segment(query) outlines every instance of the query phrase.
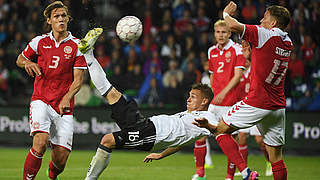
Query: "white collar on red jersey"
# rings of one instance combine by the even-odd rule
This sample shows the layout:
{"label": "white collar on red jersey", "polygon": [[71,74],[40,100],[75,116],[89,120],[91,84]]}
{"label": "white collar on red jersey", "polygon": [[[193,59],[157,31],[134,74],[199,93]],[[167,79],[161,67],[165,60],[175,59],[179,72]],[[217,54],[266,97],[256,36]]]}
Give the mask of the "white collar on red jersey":
{"label": "white collar on red jersey", "polygon": [[276,28],[272,28],[271,30],[277,33],[278,35],[279,33],[279,35],[283,40],[287,37],[288,33],[281,30],[282,29]]}
{"label": "white collar on red jersey", "polygon": [[[222,51],[227,50],[233,45],[231,44],[235,44],[234,43],[230,38],[228,42],[222,49],[222,50]],[[216,44],[216,47],[218,50],[221,50],[221,49],[219,49],[218,44]]]}
{"label": "white collar on red jersey", "polygon": [[53,36],[53,32],[51,31],[50,30],[49,35],[50,39],[54,41],[55,43],[55,47],[59,47],[59,45],[69,40],[73,37],[70,31],[68,31],[67,30],[68,36],[59,43],[56,41],[56,40]]}

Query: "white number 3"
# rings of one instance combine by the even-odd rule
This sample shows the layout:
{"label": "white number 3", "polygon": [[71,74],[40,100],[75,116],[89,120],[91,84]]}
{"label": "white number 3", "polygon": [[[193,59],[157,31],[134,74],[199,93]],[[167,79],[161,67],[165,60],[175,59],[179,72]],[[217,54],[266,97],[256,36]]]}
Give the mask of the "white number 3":
{"label": "white number 3", "polygon": [[57,68],[57,67],[59,63],[60,57],[58,56],[53,56],[52,59],[53,57],[52,61],[53,65],[49,65],[49,68]]}

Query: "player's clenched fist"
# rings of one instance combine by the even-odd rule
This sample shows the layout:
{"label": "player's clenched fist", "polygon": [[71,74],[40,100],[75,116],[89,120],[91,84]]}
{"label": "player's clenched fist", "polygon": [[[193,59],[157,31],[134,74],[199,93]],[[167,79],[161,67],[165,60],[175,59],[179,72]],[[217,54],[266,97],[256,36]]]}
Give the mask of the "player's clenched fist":
{"label": "player's clenched fist", "polygon": [[235,10],[236,12],[237,6],[233,1],[230,1],[230,2],[225,8],[223,12],[226,13],[230,14],[230,15],[234,14]]}

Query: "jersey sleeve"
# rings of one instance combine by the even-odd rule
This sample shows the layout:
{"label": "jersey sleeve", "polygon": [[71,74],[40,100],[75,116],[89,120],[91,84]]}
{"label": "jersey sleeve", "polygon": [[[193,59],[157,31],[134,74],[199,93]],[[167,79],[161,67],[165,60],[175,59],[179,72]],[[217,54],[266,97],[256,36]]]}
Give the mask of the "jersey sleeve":
{"label": "jersey sleeve", "polygon": [[22,56],[29,60],[31,60],[35,58],[37,56],[38,52],[38,47],[39,41],[43,38],[40,36],[36,36],[38,37],[33,38],[28,44],[21,54],[22,54]]}
{"label": "jersey sleeve", "polygon": [[235,65],[235,68],[245,69],[245,61],[246,61],[243,55],[244,54],[239,54],[237,57]]}
{"label": "jersey sleeve", "polygon": [[274,30],[270,30],[258,25],[247,25],[246,23],[244,30],[244,32],[242,38],[243,39],[247,41],[253,46],[257,48],[261,48],[269,39],[277,34]]}
{"label": "jersey sleeve", "polygon": [[246,61],[243,55],[242,48],[243,47],[239,44],[236,44],[233,46],[236,52],[236,59],[234,64],[234,68],[236,69],[240,68],[238,69],[245,69],[245,61]]}
{"label": "jersey sleeve", "polygon": [[247,41],[252,45],[255,47],[259,46],[258,45],[258,26],[256,25],[251,25],[245,24],[244,31],[242,36],[242,40],[243,39]]}
{"label": "jersey sleeve", "polygon": [[73,68],[76,69],[87,69],[87,65],[83,54],[78,50],[77,51],[76,57],[75,61],[74,66]]}
{"label": "jersey sleeve", "polygon": [[209,72],[212,74],[214,72],[214,68],[212,60],[210,54],[213,48],[211,48],[213,47],[209,48],[208,53],[208,58]]}

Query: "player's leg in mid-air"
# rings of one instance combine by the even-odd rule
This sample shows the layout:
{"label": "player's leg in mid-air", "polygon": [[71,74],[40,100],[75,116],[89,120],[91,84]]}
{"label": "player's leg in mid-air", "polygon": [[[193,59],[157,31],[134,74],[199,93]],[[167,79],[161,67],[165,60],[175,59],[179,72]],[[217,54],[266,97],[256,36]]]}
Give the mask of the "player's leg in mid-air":
{"label": "player's leg in mid-air", "polygon": [[[97,150],[95,155],[92,159],[87,173],[86,180],[93,180],[98,179],[99,176],[108,165],[112,150],[116,148],[136,149],[140,150],[149,151],[153,146],[155,138],[155,128],[152,122],[140,115],[136,102],[132,100],[128,102],[122,95],[122,94],[113,87],[107,79],[105,73],[100,65],[93,55],[93,47],[96,40],[102,32],[102,28],[96,28],[89,31],[85,37],[78,46],[80,51],[84,54],[88,67],[91,80],[102,96],[104,96],[111,106],[112,113],[111,117],[115,120],[117,124],[122,130],[120,131],[104,135]],[[148,143],[139,144],[138,142],[144,142],[145,138],[149,140]],[[131,134],[134,133],[138,132],[141,134]],[[153,138],[151,142],[151,138]]]}

